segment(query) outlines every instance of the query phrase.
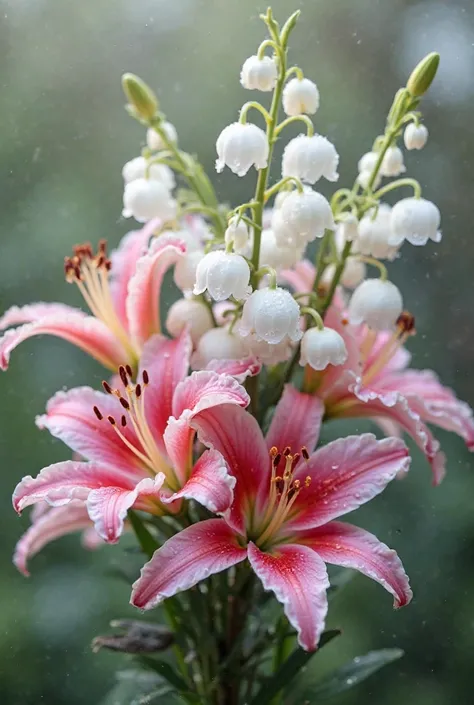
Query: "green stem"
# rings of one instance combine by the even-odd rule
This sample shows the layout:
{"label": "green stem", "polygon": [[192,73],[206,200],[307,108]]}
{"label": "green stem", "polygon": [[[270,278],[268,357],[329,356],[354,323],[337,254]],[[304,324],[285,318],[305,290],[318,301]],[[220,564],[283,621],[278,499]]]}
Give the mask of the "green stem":
{"label": "green stem", "polygon": [[350,255],[352,242],[348,241],[345,245],[340,259],[337,265],[327,294],[319,311],[320,315],[324,318],[326,312],[331,304],[337,287],[345,266],[347,258]]}
{"label": "green stem", "polygon": [[302,122],[306,125],[307,129],[307,136],[312,137],[314,134],[314,126],[312,120],[306,115],[297,115],[289,117],[284,120],[276,127],[275,131],[275,135],[278,136],[285,127],[295,122]]}
{"label": "green stem", "polygon": [[296,177],[291,176],[287,176],[282,179],[271,187],[265,191],[265,202],[267,202],[273,195],[281,190],[285,185],[289,183],[293,183],[296,187],[299,193],[303,193],[304,189],[303,185],[300,179]]}
{"label": "green stem", "polygon": [[405,186],[413,188],[415,198],[421,198],[421,187],[418,181],[414,179],[410,178],[403,178],[392,182],[383,187],[374,193],[373,195],[375,199],[379,199],[386,194],[398,188],[405,187]]}
{"label": "green stem", "polygon": [[265,121],[268,125],[271,119],[270,115],[266,109],[262,105],[256,101],[250,101],[245,103],[240,112],[239,121],[241,124],[245,124],[247,120],[247,114],[250,109],[254,109],[258,111],[264,117]]}

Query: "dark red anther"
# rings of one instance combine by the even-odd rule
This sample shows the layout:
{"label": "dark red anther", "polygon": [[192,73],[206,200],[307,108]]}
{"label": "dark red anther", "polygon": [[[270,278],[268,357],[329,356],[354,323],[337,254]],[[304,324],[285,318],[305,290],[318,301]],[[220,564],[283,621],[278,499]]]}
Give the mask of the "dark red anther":
{"label": "dark red anther", "polygon": [[127,374],[130,377],[128,378],[132,378],[133,376],[133,372],[131,366],[128,364],[126,364],[125,367]]}
{"label": "dark red anther", "polygon": [[112,426],[114,426],[116,425],[116,421],[114,417],[109,415],[107,418],[109,422]]}
{"label": "dark red anther", "polygon": [[98,407],[94,405],[93,410],[96,416],[99,421],[103,420],[103,416]]}
{"label": "dark red anther", "polygon": [[299,461],[301,456],[300,453],[295,453],[292,459],[291,468],[292,472],[293,471]]}
{"label": "dark red anther", "polygon": [[273,466],[276,468],[279,464],[282,456],[281,453],[277,453],[274,457],[272,463],[273,461]]}
{"label": "dark red anther", "polygon": [[120,365],[118,370],[121,380],[125,387],[127,387],[129,382],[126,370],[124,366]]}
{"label": "dark red anther", "polygon": [[304,445],[301,449],[301,454],[306,461],[309,460],[309,453],[306,447]]}
{"label": "dark red anther", "polygon": [[284,449],[283,454],[286,458],[287,457],[289,456],[291,452],[291,448],[288,446]]}
{"label": "dark red anther", "polygon": [[143,370],[142,375],[142,377],[144,385],[148,385],[149,383],[149,376],[147,371],[145,370]]}
{"label": "dark red anther", "polygon": [[127,424],[126,416],[124,415],[122,415],[121,418],[121,423],[122,427],[125,427]]}
{"label": "dark red anther", "polygon": [[102,384],[104,391],[108,394],[113,394],[113,391],[111,387],[108,382],[104,380],[103,382],[102,380]]}
{"label": "dark red anther", "polygon": [[119,397],[119,401],[123,408],[127,410],[131,409],[130,408],[130,405],[128,401],[124,398],[123,397]]}
{"label": "dark red anther", "polygon": [[140,397],[142,393],[142,389],[140,384],[138,383],[135,388],[135,392],[136,398],[140,398]]}

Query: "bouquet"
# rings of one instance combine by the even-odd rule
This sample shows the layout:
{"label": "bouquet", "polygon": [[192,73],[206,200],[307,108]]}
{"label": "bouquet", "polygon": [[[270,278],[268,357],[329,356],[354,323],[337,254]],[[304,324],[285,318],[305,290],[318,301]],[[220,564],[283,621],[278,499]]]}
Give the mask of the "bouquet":
{"label": "bouquet", "polygon": [[[403,478],[411,462],[402,434],[409,434],[431,467],[434,485],[445,475],[445,458],[431,429],[432,425],[455,432],[474,449],[474,423],[471,410],[430,371],[411,370],[405,345],[415,332],[414,316],[405,310],[401,292],[389,278],[386,264],[397,258],[400,248],[441,242],[440,213],[413,178],[406,176],[401,140],[407,150],[422,150],[428,138],[419,105],[435,76],[440,57],[434,53],[424,58],[392,100],[384,131],[361,158],[353,187],[337,188],[329,200],[314,188],[322,179],[336,183],[339,156],[333,143],[315,131],[312,117],[321,103],[317,85],[288,61],[288,43],[299,16],[296,11],[281,28],[269,9],[262,19],[269,34],[242,67],[240,82],[245,89],[269,94],[271,101],[250,100],[217,138],[217,172],[228,169],[241,178],[256,172],[256,183],[244,204],[220,204],[211,181],[196,158],[178,147],[178,136],[149,86],[132,73],[122,76],[129,114],[146,130],[146,147],[124,166],[123,216],[140,223],[109,256],[106,242],[78,245],[65,260],[65,280],[78,286],[89,312],[53,302],[11,308],[1,317],[0,364],[4,370],[15,347],[34,335],[53,334],[76,345],[99,361],[107,371],[101,389],[83,387],[57,392],[35,423],[71,448],[73,456],[20,480],[12,497],[17,513],[32,505],[31,525],[16,547],[13,563],[27,576],[29,560],[52,540],[79,530],[90,550],[120,541],[137,548],[123,552],[123,573],[131,579],[131,604],[138,608],[136,619],[114,621],[115,634],[97,637],[93,646],[133,654],[136,670],[128,671],[126,696],[113,695],[112,703],[184,702],[223,705],[281,703],[304,705],[344,691],[402,654],[395,648],[360,655],[326,679],[315,680],[309,660],[342,632],[324,629],[329,600],[355,570],[376,581],[391,594],[396,609],[408,604],[413,596],[399,556],[370,532],[340,518],[379,495],[391,480]],[[382,440],[370,433],[340,438],[324,445],[318,443],[322,425],[335,418],[372,418]],[[181,298],[164,307],[163,283],[170,269]],[[275,141],[285,144],[278,180],[269,180]],[[296,123],[302,134],[285,141],[287,127]],[[384,199],[390,194],[400,199],[391,207]],[[338,567],[328,578],[327,564]]]}

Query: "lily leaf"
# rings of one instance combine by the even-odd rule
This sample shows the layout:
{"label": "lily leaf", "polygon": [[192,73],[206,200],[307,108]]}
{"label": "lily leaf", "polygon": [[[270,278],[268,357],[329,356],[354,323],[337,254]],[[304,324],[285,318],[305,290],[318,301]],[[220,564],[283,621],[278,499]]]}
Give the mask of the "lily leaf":
{"label": "lily leaf", "polygon": [[335,671],[323,680],[312,684],[307,683],[298,689],[294,702],[298,705],[309,705],[313,703],[318,703],[322,700],[330,698],[343,692],[357,685],[383,667],[401,658],[405,653],[399,648],[392,648],[368,652],[367,654],[355,658]]}
{"label": "lily leaf", "polygon": [[150,558],[152,557],[155,551],[159,548],[159,544],[150,532],[138,514],[132,510],[128,510],[128,518],[130,522],[139,543],[144,553]]}

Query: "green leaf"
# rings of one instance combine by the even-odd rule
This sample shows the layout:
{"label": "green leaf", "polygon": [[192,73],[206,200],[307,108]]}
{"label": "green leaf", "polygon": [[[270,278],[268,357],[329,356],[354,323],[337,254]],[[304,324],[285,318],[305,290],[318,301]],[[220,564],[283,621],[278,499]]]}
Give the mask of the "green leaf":
{"label": "green leaf", "polygon": [[298,690],[294,702],[298,705],[304,705],[317,702],[335,696],[357,685],[383,667],[401,658],[404,653],[401,649],[395,648],[368,652],[364,656],[357,657],[341,667],[319,683],[307,684]]}
{"label": "green leaf", "polygon": [[132,510],[128,510],[128,517],[136,536],[143,551],[150,559],[154,553],[159,547],[159,544],[147,528],[137,513]]}
{"label": "green leaf", "polygon": [[[163,694],[163,689],[160,688],[161,680],[156,674],[148,672],[132,669],[127,669],[116,674],[116,683],[112,689],[101,702],[100,705],[138,705],[141,699],[156,693],[158,689]],[[169,692],[169,686],[165,687]]]}
{"label": "green leaf", "polygon": [[157,659],[147,656],[142,655],[138,659],[140,663],[156,673],[162,678],[166,680],[178,690],[183,693],[187,693],[189,689],[188,685],[169,663],[161,659]]}
{"label": "green leaf", "polygon": [[[273,676],[265,680],[260,690],[252,701],[250,705],[267,705],[279,693],[290,684],[289,683],[318,651],[307,652],[298,647],[292,653]],[[319,650],[336,637],[340,635],[340,630],[328,630],[322,634],[319,644]]]}

